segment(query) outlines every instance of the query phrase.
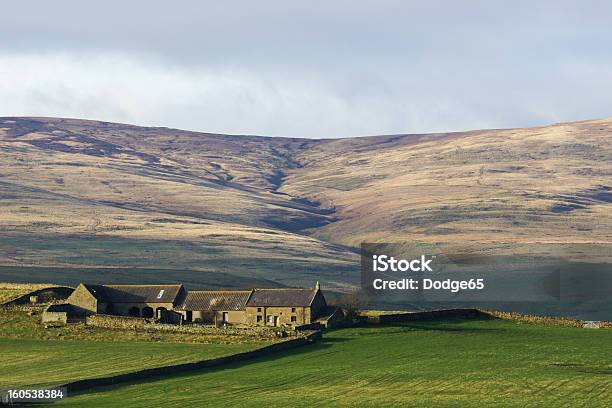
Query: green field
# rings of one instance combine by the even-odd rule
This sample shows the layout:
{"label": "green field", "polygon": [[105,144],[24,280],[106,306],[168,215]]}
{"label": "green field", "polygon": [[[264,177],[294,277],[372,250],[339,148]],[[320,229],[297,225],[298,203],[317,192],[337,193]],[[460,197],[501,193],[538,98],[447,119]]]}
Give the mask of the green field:
{"label": "green field", "polygon": [[79,379],[92,378],[136,371],[141,369],[165,366],[197,361],[253,350],[278,341],[272,334],[255,332],[243,334],[232,331],[213,330],[200,333],[165,332],[145,329],[135,330],[109,329],[78,324],[46,328],[41,323],[39,314],[31,315],[25,312],[6,310],[0,310],[0,389],[11,386],[25,386],[56,385]]}
{"label": "green field", "polygon": [[76,394],[56,406],[120,407],[251,406],[406,406],[429,407],[501,406],[506,407],[545,406],[608,407],[612,397],[612,331],[540,326],[500,320],[456,321],[450,320],[392,326],[376,326],[338,330],[326,333],[322,342],[276,356],[233,365],[205,372],[167,377],[162,379],[93,390],[88,393]]}
{"label": "green field", "polygon": [[253,343],[245,344],[193,344],[138,342],[114,342],[62,340],[10,339],[1,338],[0,345],[2,360],[0,367],[0,389],[13,386],[27,386],[56,385],[71,381],[130,372],[142,369],[192,362],[255,349],[259,346]]}

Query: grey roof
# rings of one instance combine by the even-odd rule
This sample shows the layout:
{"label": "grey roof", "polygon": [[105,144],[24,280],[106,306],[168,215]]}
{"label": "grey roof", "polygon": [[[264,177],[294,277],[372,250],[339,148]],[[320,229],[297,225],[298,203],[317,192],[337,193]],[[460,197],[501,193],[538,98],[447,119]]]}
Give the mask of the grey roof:
{"label": "grey roof", "polygon": [[249,290],[217,290],[215,291],[189,291],[186,296],[185,300],[179,308],[181,310],[218,310],[244,310],[247,301],[252,292]]}
{"label": "grey roof", "polygon": [[283,289],[255,289],[252,294],[247,303],[247,306],[265,307],[272,306],[289,306],[306,307],[311,305],[318,290],[319,289],[308,288],[310,289],[281,288]]}
{"label": "grey roof", "polygon": [[140,303],[144,302],[153,303],[174,303],[181,292],[182,284],[162,285],[97,285],[83,284],[99,301],[109,303]]}

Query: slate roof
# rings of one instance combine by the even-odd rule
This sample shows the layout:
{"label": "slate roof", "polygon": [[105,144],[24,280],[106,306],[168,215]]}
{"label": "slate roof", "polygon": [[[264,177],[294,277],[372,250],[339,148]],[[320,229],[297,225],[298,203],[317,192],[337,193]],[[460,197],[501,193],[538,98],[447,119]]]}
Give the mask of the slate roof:
{"label": "slate roof", "polygon": [[164,285],[97,285],[83,284],[99,301],[107,303],[141,303],[145,302],[152,303],[173,303],[178,300],[177,297],[181,294],[182,284]]}
{"label": "slate roof", "polygon": [[244,310],[248,299],[252,292],[251,290],[218,290],[216,291],[189,291],[184,301],[179,307],[180,310],[196,310],[200,311],[209,310],[227,310]]}
{"label": "slate roof", "polygon": [[254,289],[252,294],[247,303],[247,306],[264,307],[274,306],[283,307],[307,307],[311,305],[318,289],[311,288],[307,289],[281,288],[283,289]]}

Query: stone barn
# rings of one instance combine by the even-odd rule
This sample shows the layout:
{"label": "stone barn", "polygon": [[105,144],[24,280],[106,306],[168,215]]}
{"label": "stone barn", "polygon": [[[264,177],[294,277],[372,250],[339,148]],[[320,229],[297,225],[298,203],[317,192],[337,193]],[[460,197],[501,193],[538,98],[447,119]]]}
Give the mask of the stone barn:
{"label": "stone barn", "polygon": [[246,304],[252,292],[251,290],[217,290],[213,291],[189,291],[186,296],[185,301],[177,309],[183,316],[185,322],[197,322],[218,324],[246,324],[246,317],[245,310]]}
{"label": "stone barn", "polygon": [[254,289],[246,304],[246,320],[248,324],[272,326],[288,325],[295,326],[313,323],[327,307],[326,301],[320,289],[319,283],[313,288]]}
{"label": "stone barn", "polygon": [[56,323],[67,324],[72,311],[71,305],[67,304],[52,304],[47,307],[43,312],[42,317],[42,324]]}
{"label": "stone barn", "polygon": [[186,292],[182,284],[162,285],[94,285],[81,283],[67,299],[67,303],[73,306],[74,312],[86,315],[99,313],[105,314],[149,318],[163,320],[168,320],[176,315],[173,310],[185,300]]}
{"label": "stone barn", "polygon": [[183,303],[176,310],[182,314],[184,322],[194,322],[237,325],[296,326],[313,323],[319,318],[323,317],[333,309],[328,307],[318,284],[313,288],[290,288],[268,289],[237,290],[193,291],[188,292]]}

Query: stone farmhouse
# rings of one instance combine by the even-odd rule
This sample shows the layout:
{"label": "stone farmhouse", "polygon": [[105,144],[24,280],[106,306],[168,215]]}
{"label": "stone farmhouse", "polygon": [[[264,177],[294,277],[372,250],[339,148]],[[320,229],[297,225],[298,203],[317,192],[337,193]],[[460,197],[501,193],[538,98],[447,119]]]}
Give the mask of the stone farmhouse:
{"label": "stone farmhouse", "polygon": [[98,314],[139,317],[167,323],[203,323],[221,325],[274,326],[298,326],[319,323],[326,327],[334,324],[342,319],[342,311],[338,308],[328,306],[318,282],[314,288],[290,288],[268,289],[187,291],[181,284],[167,285],[93,285],[81,283],[68,298],[65,305],[55,305],[48,309],[48,313],[66,313],[83,316]]}

